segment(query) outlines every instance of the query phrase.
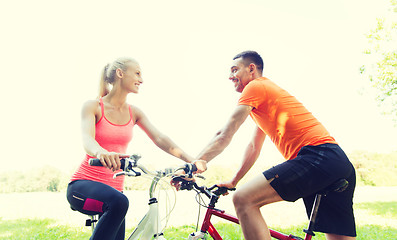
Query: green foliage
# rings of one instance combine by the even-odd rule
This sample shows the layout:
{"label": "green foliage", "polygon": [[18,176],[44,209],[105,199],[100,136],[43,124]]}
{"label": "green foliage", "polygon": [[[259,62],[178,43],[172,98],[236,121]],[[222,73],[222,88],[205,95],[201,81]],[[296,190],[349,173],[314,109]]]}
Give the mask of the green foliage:
{"label": "green foliage", "polygon": [[148,190],[149,186],[150,188],[151,179],[144,176],[142,177],[125,177],[125,181],[124,188],[126,190]]}
{"label": "green foliage", "polygon": [[47,166],[40,169],[33,170],[27,171],[22,171],[4,172],[0,174],[0,193],[21,192],[34,192],[47,191],[58,192],[65,189],[70,176],[69,174],[64,173],[58,169],[53,167]]}
{"label": "green foliage", "polygon": [[229,180],[234,176],[236,169],[236,168],[230,166],[220,165],[211,165],[206,172],[203,173],[204,178],[205,176],[205,180],[204,184],[209,187],[215,184]]}
{"label": "green foliage", "polygon": [[373,86],[377,91],[377,100],[381,103],[388,113],[392,114],[393,118],[397,121],[397,48],[396,50],[397,42],[397,0],[392,0],[391,2],[390,15],[386,17],[377,19],[377,26],[366,35],[369,42],[370,47],[363,52],[372,57],[373,61],[366,64],[360,68],[360,72],[366,75],[373,84]]}
{"label": "green foliage", "polygon": [[356,169],[358,183],[359,185],[382,186],[397,186],[397,151],[389,154],[383,154],[373,153],[362,151],[356,151],[349,155],[349,157]]}

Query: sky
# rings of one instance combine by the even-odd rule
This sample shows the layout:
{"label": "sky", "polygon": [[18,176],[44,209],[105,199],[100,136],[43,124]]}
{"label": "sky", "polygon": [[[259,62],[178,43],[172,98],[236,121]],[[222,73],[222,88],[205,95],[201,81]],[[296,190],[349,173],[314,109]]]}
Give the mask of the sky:
{"label": "sky", "polygon": [[[369,46],[365,35],[376,25],[376,18],[386,15],[388,0],[363,1],[351,0],[320,1],[316,0],[289,1],[247,0],[192,1],[188,0],[116,1],[38,1],[17,0],[0,3],[0,23],[2,35],[0,42],[1,85],[4,89],[1,95],[2,111],[0,120],[1,140],[1,171],[38,168],[48,165],[67,170],[77,167],[84,155],[80,131],[80,113],[83,102],[97,97],[100,72],[107,63],[121,56],[133,57],[140,63],[144,81],[139,94],[128,96],[128,102],[141,108],[153,124],[192,156],[198,154],[227,120],[236,105],[239,96],[228,79],[232,57],[243,50],[256,50],[264,59],[264,75],[274,81],[300,100],[326,127],[346,152],[361,150],[376,152],[395,152],[397,130],[389,116],[382,115],[368,81],[359,74],[359,69],[365,62],[364,50]],[[140,153],[146,161],[160,165],[181,163],[157,148],[137,126],[128,153]],[[255,126],[249,118],[237,133],[229,147],[215,161],[221,164],[239,163]],[[268,138],[259,161],[279,160],[281,156]]]}

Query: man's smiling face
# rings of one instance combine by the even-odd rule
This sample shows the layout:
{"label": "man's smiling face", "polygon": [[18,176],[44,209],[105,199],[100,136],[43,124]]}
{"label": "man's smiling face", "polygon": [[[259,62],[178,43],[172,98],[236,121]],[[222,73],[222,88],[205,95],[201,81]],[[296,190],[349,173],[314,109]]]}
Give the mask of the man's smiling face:
{"label": "man's smiling face", "polygon": [[231,68],[231,72],[229,78],[234,84],[235,88],[236,91],[241,93],[246,85],[248,84],[249,80],[249,67],[245,65],[245,63],[243,59],[242,58],[238,58],[233,61]]}

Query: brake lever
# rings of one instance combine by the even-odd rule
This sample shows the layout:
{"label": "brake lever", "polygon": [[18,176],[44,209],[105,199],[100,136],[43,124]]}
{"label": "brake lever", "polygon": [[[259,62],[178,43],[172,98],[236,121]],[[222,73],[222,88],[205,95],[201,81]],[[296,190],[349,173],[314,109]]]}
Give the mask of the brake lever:
{"label": "brake lever", "polygon": [[205,176],[204,176],[200,174],[197,174],[192,177],[197,178],[199,178],[205,180],[206,180]]}
{"label": "brake lever", "polygon": [[136,172],[136,171],[132,169],[128,171],[123,171],[116,173],[113,175],[113,179],[114,179],[119,176],[126,175],[132,177],[142,176],[141,175],[141,173],[140,172]]}
{"label": "brake lever", "polygon": [[124,171],[116,173],[113,175],[113,179],[114,179],[119,176],[125,175],[128,173]]}

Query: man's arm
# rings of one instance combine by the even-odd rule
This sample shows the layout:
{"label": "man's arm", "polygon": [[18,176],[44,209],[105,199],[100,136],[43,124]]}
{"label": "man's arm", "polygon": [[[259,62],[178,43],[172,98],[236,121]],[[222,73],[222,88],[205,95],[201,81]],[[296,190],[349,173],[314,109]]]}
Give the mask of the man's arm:
{"label": "man's arm", "polygon": [[196,158],[208,162],[214,158],[218,155],[228,146],[231,141],[233,136],[242,124],[246,119],[250,112],[251,112],[252,108],[251,106],[244,105],[240,105],[236,107],[236,108],[225,127],[217,133],[211,141],[201,152]]}
{"label": "man's arm", "polygon": [[257,127],[252,138],[251,142],[247,146],[243,160],[239,170],[237,172],[233,178],[229,183],[231,184],[229,185],[225,184],[226,187],[232,188],[236,186],[237,184],[245,175],[250,169],[259,157],[262,148],[266,135],[259,127]]}

